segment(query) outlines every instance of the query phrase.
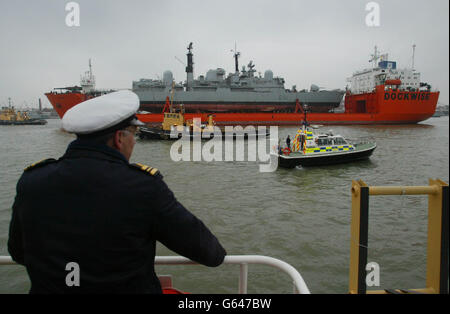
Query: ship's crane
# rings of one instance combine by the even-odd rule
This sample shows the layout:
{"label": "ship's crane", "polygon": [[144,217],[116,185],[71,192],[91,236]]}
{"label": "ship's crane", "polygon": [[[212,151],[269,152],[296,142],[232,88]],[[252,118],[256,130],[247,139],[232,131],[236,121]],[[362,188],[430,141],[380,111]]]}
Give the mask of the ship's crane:
{"label": "ship's crane", "polygon": [[185,68],[186,66],[186,64],[176,56],[175,55],[175,59],[181,63]]}

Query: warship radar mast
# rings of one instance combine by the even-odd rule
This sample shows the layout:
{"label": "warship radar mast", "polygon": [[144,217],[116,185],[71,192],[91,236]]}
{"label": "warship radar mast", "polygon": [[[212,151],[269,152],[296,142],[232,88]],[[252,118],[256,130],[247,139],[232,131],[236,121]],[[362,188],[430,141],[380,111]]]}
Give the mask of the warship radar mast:
{"label": "warship radar mast", "polygon": [[239,63],[238,59],[240,56],[240,52],[237,51],[236,44],[235,45],[235,49],[230,51],[234,52],[235,66],[235,73],[239,73]]}
{"label": "warship radar mast", "polygon": [[187,65],[186,70],[187,76],[186,87],[186,91],[187,91],[191,90],[193,81],[194,80],[193,71],[193,54],[191,50],[193,49],[193,43],[191,42],[187,48],[188,49],[187,58]]}

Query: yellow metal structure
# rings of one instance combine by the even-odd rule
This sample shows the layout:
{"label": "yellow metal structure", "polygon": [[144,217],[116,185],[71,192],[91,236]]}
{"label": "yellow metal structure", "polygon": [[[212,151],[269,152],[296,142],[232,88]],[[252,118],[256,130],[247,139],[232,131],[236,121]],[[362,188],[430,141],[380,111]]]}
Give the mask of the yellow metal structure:
{"label": "yellow metal structure", "polygon": [[171,127],[184,126],[185,121],[183,113],[179,112],[168,112],[164,113],[164,119],[162,125],[162,129],[165,131],[171,131]]}
{"label": "yellow metal structure", "polygon": [[[448,184],[438,179],[437,180],[429,179],[429,186],[394,186],[390,187],[382,186],[378,186],[370,187],[361,180],[352,182],[352,208],[351,231],[350,260],[349,285],[349,293],[354,294],[363,294],[368,293],[372,294],[387,293],[448,293],[449,243],[449,195]],[[389,290],[371,291],[367,292],[365,279],[366,275],[367,254],[368,248],[368,225],[369,195],[428,195],[428,228],[427,261],[426,288],[421,289],[401,290]]]}
{"label": "yellow metal structure", "polygon": [[[175,84],[173,81],[172,85],[170,103],[168,97],[166,101],[166,105],[169,109],[169,112],[164,112],[164,116],[162,126],[163,131],[170,132],[173,128],[177,128],[186,126],[192,128],[196,131],[200,131],[201,125],[195,126],[192,120],[185,120],[184,115],[184,110],[182,106],[178,112],[173,108],[173,99],[175,88]],[[206,127],[209,129],[214,130],[214,126],[215,124],[213,119],[213,115],[208,115],[208,123]],[[196,127],[200,129],[196,130]]]}
{"label": "yellow metal structure", "polygon": [[165,112],[163,121],[162,126],[163,131],[170,132],[172,128],[183,127],[190,127],[191,131],[198,132],[203,132],[207,131],[210,132],[214,132],[214,128],[215,124],[214,120],[213,115],[208,115],[208,121],[207,125],[203,126],[199,125],[194,125],[193,120],[185,120],[183,112],[174,112]]}
{"label": "yellow metal structure", "polygon": [[0,112],[0,120],[3,121],[8,121],[12,122],[17,121],[25,121],[30,120],[30,119],[27,113],[25,112],[18,111],[16,112],[13,107],[4,107]]}

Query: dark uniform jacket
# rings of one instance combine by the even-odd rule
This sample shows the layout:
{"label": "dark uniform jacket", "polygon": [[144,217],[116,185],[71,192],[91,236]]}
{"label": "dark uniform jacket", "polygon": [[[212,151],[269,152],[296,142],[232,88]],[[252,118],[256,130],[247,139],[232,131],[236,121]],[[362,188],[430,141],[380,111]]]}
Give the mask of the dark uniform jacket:
{"label": "dark uniform jacket", "polygon": [[[173,251],[203,265],[215,267],[223,262],[226,252],[217,239],[203,223],[178,202],[156,169],[130,164],[121,153],[105,145],[96,145],[78,139],[70,144],[65,155],[58,160],[48,160],[29,167],[24,172],[17,185],[17,194],[15,199],[9,233],[8,249],[14,261],[26,266],[31,282],[31,293],[161,293],[161,287],[154,270],[156,240],[160,242]],[[74,268],[67,268],[74,262],[78,264],[80,277],[79,286],[68,286],[65,279]]]}

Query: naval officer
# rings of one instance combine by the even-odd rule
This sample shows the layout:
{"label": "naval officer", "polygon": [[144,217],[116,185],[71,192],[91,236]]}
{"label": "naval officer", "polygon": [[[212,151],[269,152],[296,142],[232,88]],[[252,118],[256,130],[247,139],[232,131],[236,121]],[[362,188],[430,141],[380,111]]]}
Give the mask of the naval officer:
{"label": "naval officer", "polygon": [[141,123],[135,116],[139,106],[138,96],[130,91],[119,91],[85,101],[68,110],[62,120],[62,128],[77,135],[77,139],[70,143],[65,154],[57,160],[48,159],[27,167],[18,182],[9,231],[8,250],[14,261],[25,266],[31,281],[31,293],[162,293],[161,286],[154,269],[156,240],[177,253],[203,265],[214,267],[223,263],[226,252],[217,239],[201,221],[178,202],[157,169],[141,164],[130,164],[129,160],[135,144],[135,132]]}

